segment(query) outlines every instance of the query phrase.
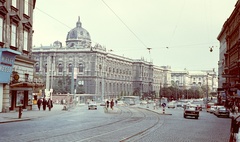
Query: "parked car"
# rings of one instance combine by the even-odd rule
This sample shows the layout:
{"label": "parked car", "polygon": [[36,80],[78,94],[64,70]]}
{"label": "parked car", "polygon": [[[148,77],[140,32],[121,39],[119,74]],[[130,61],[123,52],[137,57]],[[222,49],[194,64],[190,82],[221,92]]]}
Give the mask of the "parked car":
{"label": "parked car", "polygon": [[226,108],[224,106],[220,106],[222,107],[218,107],[215,111],[214,114],[218,117],[222,117],[220,116],[225,117],[230,117],[230,111]]}
{"label": "parked car", "polygon": [[168,108],[175,108],[175,103],[173,102],[169,102],[167,105]]}
{"label": "parked car", "polygon": [[95,103],[89,103],[88,106],[88,110],[92,109],[97,110],[97,104]]}
{"label": "parked car", "polygon": [[140,105],[147,105],[148,102],[146,100],[142,100],[140,103]]}
{"label": "parked car", "polygon": [[182,107],[183,103],[179,102],[177,102],[176,107]]}
{"label": "parked car", "polygon": [[191,117],[195,117],[197,120],[199,116],[199,111],[195,105],[187,105],[184,110],[184,118],[187,118],[188,116]]}
{"label": "parked car", "polygon": [[214,105],[210,107],[211,108],[207,110],[207,112],[214,113],[217,107],[217,106]]}
{"label": "parked car", "polygon": [[211,106],[214,106],[214,103],[210,103],[212,102],[208,103],[207,103],[206,107],[206,111],[209,112],[210,112]]}
{"label": "parked car", "polygon": [[105,103],[104,101],[100,103],[100,106],[106,106],[106,101]]}
{"label": "parked car", "polygon": [[194,105],[201,111],[202,111],[202,104],[199,102],[195,102],[197,101],[190,103]]}
{"label": "parked car", "polygon": [[126,103],[120,100],[117,102],[117,106],[126,106]]}

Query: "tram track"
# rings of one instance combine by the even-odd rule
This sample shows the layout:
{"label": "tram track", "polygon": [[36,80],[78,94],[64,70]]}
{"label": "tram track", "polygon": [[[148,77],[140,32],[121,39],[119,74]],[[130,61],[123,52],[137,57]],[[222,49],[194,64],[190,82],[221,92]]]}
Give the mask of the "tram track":
{"label": "tram track", "polygon": [[[111,117],[114,119],[109,119],[103,123],[99,125],[95,125],[100,123],[95,122],[94,126],[88,125],[91,126],[87,128],[81,127],[80,129],[79,125],[74,125],[74,123],[68,126],[64,123],[64,129],[58,125],[58,127],[51,130],[44,130],[36,131],[27,134],[23,134],[19,133],[16,137],[18,137],[20,141],[22,140],[31,142],[38,141],[49,141],[58,139],[59,140],[63,140],[69,137],[68,141],[82,142],[83,141],[91,141],[106,142],[110,140],[105,138],[112,137],[112,141],[122,142],[129,141],[134,141],[138,139],[147,135],[147,133],[154,129],[154,128],[160,120],[159,116],[156,114],[152,117],[154,113],[149,111],[137,108],[119,107],[120,111],[118,115]],[[149,125],[141,126],[143,124],[147,124],[149,120]],[[132,129],[136,127],[136,130]],[[116,119],[116,121],[111,121]]]}

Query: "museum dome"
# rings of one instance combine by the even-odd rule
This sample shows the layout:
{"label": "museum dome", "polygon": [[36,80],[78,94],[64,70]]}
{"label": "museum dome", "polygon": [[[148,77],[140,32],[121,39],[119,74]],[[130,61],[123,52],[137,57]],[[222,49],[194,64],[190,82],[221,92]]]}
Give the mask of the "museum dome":
{"label": "museum dome", "polygon": [[66,45],[69,47],[76,47],[80,46],[84,47],[88,46],[86,47],[90,46],[91,42],[91,40],[89,32],[83,28],[82,27],[82,23],[80,21],[80,17],[78,17],[78,20],[76,24],[76,27],[69,31],[67,35],[66,41]]}

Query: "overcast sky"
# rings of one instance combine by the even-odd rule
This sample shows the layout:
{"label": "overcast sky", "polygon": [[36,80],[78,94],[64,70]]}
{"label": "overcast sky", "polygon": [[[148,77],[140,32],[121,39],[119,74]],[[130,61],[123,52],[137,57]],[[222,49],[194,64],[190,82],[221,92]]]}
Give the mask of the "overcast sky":
{"label": "overcast sky", "polygon": [[[49,45],[58,39],[65,46],[66,37],[68,32],[75,27],[79,16],[82,23],[82,27],[87,30],[90,34],[93,45],[98,43],[104,46],[109,50],[113,50],[113,54],[122,55],[134,59],[139,59],[143,57],[146,61],[152,60],[154,65],[161,66],[169,65],[174,69],[182,70],[185,68],[189,70],[202,70],[215,68],[217,71],[219,56],[219,44],[217,37],[221,30],[222,26],[234,9],[237,0],[68,0],[40,0],[36,2],[36,7],[34,11],[34,21],[33,26],[34,30],[33,41],[33,45],[37,47],[41,45]],[[208,51],[214,45],[213,52]],[[147,48],[151,48],[150,55]]]}

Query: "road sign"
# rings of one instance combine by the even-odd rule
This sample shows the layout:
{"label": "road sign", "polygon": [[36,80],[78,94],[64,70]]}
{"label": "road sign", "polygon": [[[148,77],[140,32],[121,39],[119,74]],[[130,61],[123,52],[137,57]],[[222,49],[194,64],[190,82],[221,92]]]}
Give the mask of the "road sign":
{"label": "road sign", "polygon": [[162,107],[166,107],[166,103],[162,103]]}

